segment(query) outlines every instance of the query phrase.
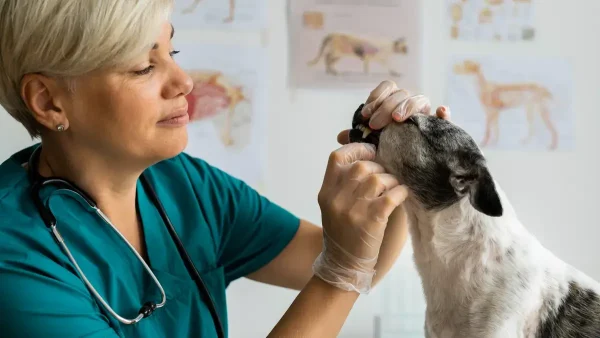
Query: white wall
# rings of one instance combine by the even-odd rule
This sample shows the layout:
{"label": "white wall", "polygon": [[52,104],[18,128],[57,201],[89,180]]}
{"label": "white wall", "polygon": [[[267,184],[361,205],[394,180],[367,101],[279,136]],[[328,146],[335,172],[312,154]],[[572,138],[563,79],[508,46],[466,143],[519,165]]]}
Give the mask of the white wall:
{"label": "white wall", "polygon": [[[446,81],[446,56],[456,52],[474,52],[482,46],[487,53],[542,55],[548,54],[570,58],[574,65],[574,108],[576,123],[576,150],[562,153],[486,152],[493,173],[509,196],[525,224],[551,250],[595,278],[600,279],[600,265],[595,261],[600,255],[597,240],[600,236],[600,227],[596,213],[599,203],[597,192],[600,187],[598,152],[600,115],[595,106],[598,90],[596,79],[600,78],[600,50],[598,42],[600,2],[596,0],[561,1],[555,0],[535,1],[537,32],[535,43],[473,44],[447,41],[444,25],[445,0],[422,0],[425,7],[425,92],[436,106],[443,103]],[[369,92],[298,91],[292,96],[286,85],[288,49],[285,1],[270,0],[269,17],[271,27],[268,38],[270,59],[269,104],[269,178],[268,197],[317,224],[321,220],[316,198],[329,152],[337,147],[336,136],[341,129],[347,128],[349,115]],[[296,293],[241,280],[229,288],[229,308],[232,337],[264,337],[290,304]],[[381,312],[383,295],[380,289],[359,300],[344,328],[342,337],[371,337],[373,316]],[[31,143],[23,128],[2,111],[0,117],[0,158],[4,159],[17,150]],[[259,43],[261,39],[247,33],[234,36],[214,32],[202,38],[211,41],[227,40],[232,42]],[[299,126],[310,120],[315,120],[310,136]],[[517,168],[518,174],[509,173]]]}

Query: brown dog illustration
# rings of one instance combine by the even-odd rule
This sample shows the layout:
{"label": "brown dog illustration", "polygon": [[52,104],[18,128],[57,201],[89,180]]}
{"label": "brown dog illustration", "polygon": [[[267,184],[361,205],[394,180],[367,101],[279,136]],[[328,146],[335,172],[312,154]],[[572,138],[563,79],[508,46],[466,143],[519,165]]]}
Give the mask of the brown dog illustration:
{"label": "brown dog illustration", "polygon": [[533,124],[535,116],[539,114],[551,136],[551,141],[549,147],[552,150],[556,149],[558,144],[558,134],[551,119],[547,104],[552,95],[544,86],[536,83],[518,83],[506,84],[489,82],[485,77],[482,71],[479,63],[471,60],[466,60],[461,63],[455,64],[453,68],[454,73],[460,75],[472,75],[476,76],[479,93],[479,98],[485,110],[486,118],[485,135],[481,143],[483,147],[488,145],[497,143],[500,131],[499,132],[498,120],[500,115],[504,110],[521,106],[525,108],[528,126],[528,134],[522,140],[523,144],[529,143],[534,134],[534,129]]}
{"label": "brown dog illustration", "polygon": [[324,57],[326,72],[333,75],[339,74],[333,67],[341,58],[348,57],[359,58],[363,63],[363,70],[365,74],[369,73],[369,65],[372,61],[377,62],[387,68],[391,76],[400,76],[400,74],[389,66],[389,60],[393,54],[407,54],[408,50],[407,44],[404,38],[400,38],[392,41],[376,42],[372,40],[342,33],[330,33],[323,38],[320,45],[318,55],[312,60],[308,62],[309,67],[315,65]]}

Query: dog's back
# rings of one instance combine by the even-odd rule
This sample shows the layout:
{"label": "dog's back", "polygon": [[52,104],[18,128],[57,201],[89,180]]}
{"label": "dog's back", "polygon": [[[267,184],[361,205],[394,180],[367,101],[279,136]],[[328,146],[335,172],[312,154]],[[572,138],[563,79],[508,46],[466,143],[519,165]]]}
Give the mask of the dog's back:
{"label": "dog's back", "polygon": [[[448,121],[432,116],[417,115],[402,123],[392,123],[374,138],[361,140],[358,132],[352,133],[354,142],[377,140],[377,161],[409,188],[410,194],[405,206],[408,214],[416,265],[421,277],[427,305],[425,329],[428,338],[474,337],[507,338],[600,338],[600,285],[556,257],[546,249],[523,227],[508,200],[490,174],[484,157],[471,137],[462,129]],[[364,130],[365,126],[354,125],[357,129]]]}

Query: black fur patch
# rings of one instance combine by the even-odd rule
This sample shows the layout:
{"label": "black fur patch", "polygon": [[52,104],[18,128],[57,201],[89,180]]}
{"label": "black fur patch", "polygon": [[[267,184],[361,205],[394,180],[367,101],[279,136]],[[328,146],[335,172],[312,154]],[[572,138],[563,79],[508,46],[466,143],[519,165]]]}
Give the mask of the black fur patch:
{"label": "black fur patch", "polygon": [[450,168],[449,163],[454,162],[466,170],[467,175],[473,173],[472,168],[477,168],[484,160],[476,145],[466,133],[449,122],[433,116],[423,117],[412,116],[404,123],[413,124],[420,129],[423,141],[419,148],[423,158],[428,158],[427,162],[415,166],[409,160],[403,163],[406,182],[413,190],[423,204],[429,209],[442,209],[456,203],[460,198],[450,181],[450,177],[456,168]]}
{"label": "black fur patch", "polygon": [[569,283],[568,293],[559,308],[553,313],[541,324],[536,336],[538,338],[596,338],[600,337],[600,298],[598,294],[591,290],[582,287],[573,281]]}
{"label": "black fur patch", "polygon": [[429,210],[440,210],[454,204],[465,196],[469,196],[470,202],[475,209],[489,216],[497,217],[503,215],[503,209],[492,178],[487,168],[485,159],[475,142],[466,131],[449,121],[431,115],[415,114],[401,123],[394,123],[386,126],[379,137],[378,156],[387,169],[402,179],[422,205]]}
{"label": "black fur patch", "polygon": [[404,178],[406,183],[413,191],[421,203],[428,209],[442,209],[451,205],[458,201],[460,198],[456,193],[449,180],[451,172],[447,166],[439,162],[423,166],[414,166],[408,163],[404,163]]}

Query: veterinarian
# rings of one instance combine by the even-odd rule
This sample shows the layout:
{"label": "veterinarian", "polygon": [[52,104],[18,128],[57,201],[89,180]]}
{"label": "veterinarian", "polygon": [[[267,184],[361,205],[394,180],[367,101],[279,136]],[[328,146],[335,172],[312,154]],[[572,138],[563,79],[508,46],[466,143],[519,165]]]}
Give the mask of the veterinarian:
{"label": "veterinarian", "polygon": [[[187,109],[185,95],[192,90],[191,79],[177,66],[171,44],[173,30],[167,18],[172,1],[92,0],[0,0],[0,104],[40,143],[17,152],[0,165],[0,329],[4,337],[227,337],[226,286],[240,277],[301,291],[272,331],[270,336],[336,337],[359,294],[365,294],[386,275],[405,243],[406,223],[400,205],[407,194],[405,188],[373,162],[374,150],[360,144],[348,144],[348,130],[337,135],[343,146],[331,154],[318,200],[322,213],[322,227],[306,222],[260,195],[243,182],[181,151],[187,146]],[[375,129],[418,112],[429,112],[429,103],[424,96],[411,96],[387,80],[370,93],[365,111]]]}

